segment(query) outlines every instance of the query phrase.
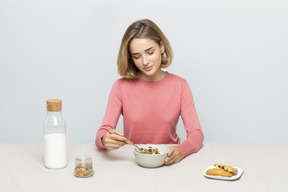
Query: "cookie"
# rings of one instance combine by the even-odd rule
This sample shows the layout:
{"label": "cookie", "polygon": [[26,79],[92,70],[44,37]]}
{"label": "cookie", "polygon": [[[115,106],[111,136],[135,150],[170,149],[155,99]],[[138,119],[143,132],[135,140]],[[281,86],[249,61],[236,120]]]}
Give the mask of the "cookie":
{"label": "cookie", "polygon": [[224,170],[228,172],[233,173],[233,174],[238,172],[239,171],[235,168],[231,166],[226,165],[214,164],[214,166]]}
{"label": "cookie", "polygon": [[206,171],[206,174],[209,175],[216,176],[229,177],[233,176],[233,173],[228,172],[223,169],[215,168],[211,169],[210,169]]}

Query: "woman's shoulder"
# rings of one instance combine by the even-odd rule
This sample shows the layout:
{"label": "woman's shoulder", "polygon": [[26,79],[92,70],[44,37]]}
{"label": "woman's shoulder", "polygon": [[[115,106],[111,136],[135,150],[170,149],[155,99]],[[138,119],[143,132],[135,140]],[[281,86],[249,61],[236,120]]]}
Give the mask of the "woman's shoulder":
{"label": "woman's shoulder", "polygon": [[112,90],[113,92],[117,91],[115,92],[122,92],[124,88],[124,92],[125,90],[126,89],[130,89],[132,84],[131,82],[133,81],[131,79],[123,78],[125,77],[121,77],[119,78],[113,83]]}
{"label": "woman's shoulder", "polygon": [[187,82],[184,78],[179,76],[172,73],[168,73],[167,71],[168,78],[171,80],[173,80],[173,82],[183,83],[187,83]]}
{"label": "woman's shoulder", "polygon": [[136,80],[138,79],[129,79],[125,77],[122,77],[118,79],[114,82],[114,86],[120,86],[120,87],[124,86],[128,86],[133,84],[138,81]]}
{"label": "woman's shoulder", "polygon": [[119,77],[121,78],[117,79],[115,83],[117,82],[118,83],[122,84],[129,83],[137,81],[137,78],[133,79],[131,79],[124,77]]}

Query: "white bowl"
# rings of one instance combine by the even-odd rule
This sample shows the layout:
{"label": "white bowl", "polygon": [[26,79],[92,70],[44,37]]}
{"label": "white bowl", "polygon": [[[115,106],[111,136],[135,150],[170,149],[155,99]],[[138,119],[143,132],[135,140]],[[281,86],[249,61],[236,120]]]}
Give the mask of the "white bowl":
{"label": "white bowl", "polygon": [[134,153],[136,161],[140,166],[146,167],[150,168],[159,167],[163,165],[169,151],[169,148],[162,145],[148,144],[144,144],[146,145],[136,145],[139,146],[141,148],[148,149],[149,147],[156,148],[158,149],[160,154],[152,154],[154,155],[148,154],[141,154],[136,147],[134,150]]}

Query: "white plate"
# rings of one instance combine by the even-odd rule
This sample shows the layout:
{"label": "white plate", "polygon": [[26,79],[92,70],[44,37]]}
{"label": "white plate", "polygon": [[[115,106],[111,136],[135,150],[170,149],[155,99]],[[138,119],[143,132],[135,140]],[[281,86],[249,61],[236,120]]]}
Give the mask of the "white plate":
{"label": "white plate", "polygon": [[216,167],[212,165],[208,167],[204,170],[204,172],[203,173],[205,177],[213,179],[226,180],[230,180],[230,181],[239,179],[243,173],[244,171],[243,169],[238,167],[232,166],[233,167],[237,169],[238,171],[237,173],[230,177],[226,177],[216,176],[208,175],[207,176],[206,171],[210,169],[216,168]]}

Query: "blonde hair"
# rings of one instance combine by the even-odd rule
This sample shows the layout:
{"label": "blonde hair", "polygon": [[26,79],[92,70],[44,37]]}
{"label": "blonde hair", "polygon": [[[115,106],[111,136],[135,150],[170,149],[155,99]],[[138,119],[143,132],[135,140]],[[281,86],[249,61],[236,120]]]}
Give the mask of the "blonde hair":
{"label": "blonde hair", "polygon": [[161,68],[166,68],[170,66],[173,58],[173,54],[171,46],[168,40],[164,34],[158,26],[150,20],[146,19],[142,19],[131,24],[127,29],[122,39],[121,45],[119,50],[117,62],[119,76],[120,75],[127,78],[137,78],[139,70],[134,63],[129,49],[130,43],[134,38],[148,38],[155,41],[159,46],[162,44],[164,45],[165,51],[162,56]]}

